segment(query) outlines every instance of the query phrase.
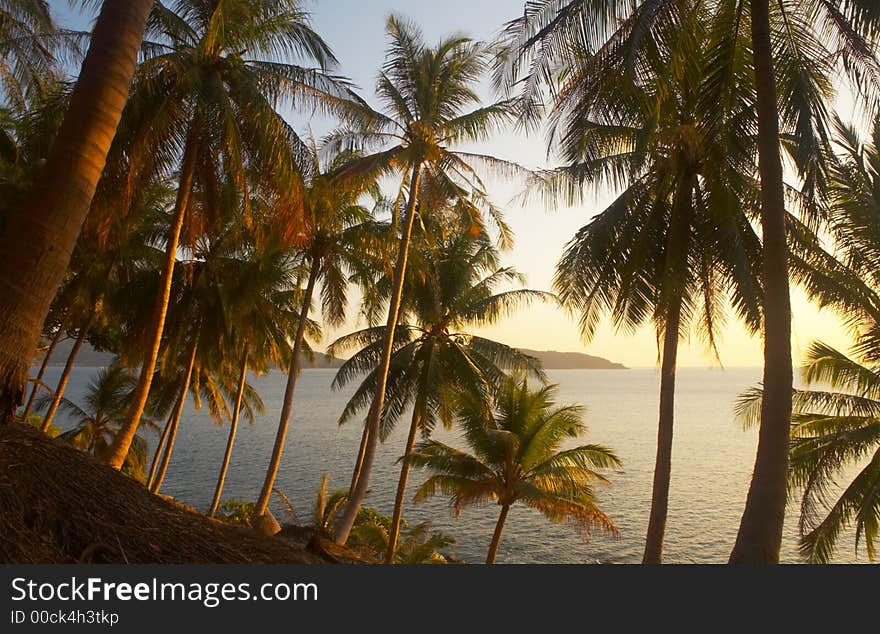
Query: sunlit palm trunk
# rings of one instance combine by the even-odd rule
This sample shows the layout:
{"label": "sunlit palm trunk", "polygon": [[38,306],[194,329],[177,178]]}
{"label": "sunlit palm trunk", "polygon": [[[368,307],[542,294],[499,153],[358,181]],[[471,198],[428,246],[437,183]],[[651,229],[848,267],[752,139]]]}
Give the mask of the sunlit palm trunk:
{"label": "sunlit palm trunk", "polygon": [[664,537],[668,511],[668,502],[670,485],[673,442],[675,386],[681,310],[680,298],[670,312],[665,327],[663,355],[661,371],[660,398],[657,450],[653,482],[652,501],[643,560],[643,564],[658,564],[662,562]]}
{"label": "sunlit palm trunk", "polygon": [[504,527],[508,514],[510,506],[508,505],[503,505],[495,528],[486,561],[486,564],[493,564],[495,563],[503,532]]}
{"label": "sunlit palm trunk", "polygon": [[211,518],[215,515],[219,506],[235,440],[245,386],[248,367],[248,353],[246,349],[241,362],[241,371],[239,379],[235,401],[235,407],[230,424],[229,434],[225,452],[213,499],[208,514]]}
{"label": "sunlit palm trunk", "polygon": [[294,342],[282,410],[272,455],[254,514],[256,518],[262,517],[266,512],[280,465],[290,420],[293,411],[296,383],[299,375],[305,330],[311,306],[311,301],[320,272],[321,263],[313,259],[309,278],[305,292],[298,326]]}
{"label": "sunlit palm trunk", "polygon": [[368,431],[367,422],[365,421],[361,439],[349,489],[349,496],[353,495],[363,464],[364,455],[366,450],[367,441],[369,436]]}
{"label": "sunlit palm trunk", "polygon": [[161,343],[172,285],[180,237],[192,190],[198,155],[197,146],[193,132],[191,131],[185,148],[172,225],[169,229],[159,292],[154,310],[153,337],[143,363],[125,425],[120,429],[108,453],[107,463],[117,469],[122,468],[133,440],[136,434],[147,402]]}
{"label": "sunlit palm trunk", "polygon": [[197,335],[193,335],[196,339],[192,345],[190,356],[183,380],[180,393],[176,402],[172,415],[170,430],[162,458],[154,479],[150,485],[151,492],[158,493],[165,477],[173,450],[180,421],[189,390],[198,349],[197,341]]}
{"label": "sunlit palm trunk", "polygon": [[761,180],[764,292],[764,389],[758,447],[753,476],[735,545],[730,556],[730,563],[778,563],[781,545],[786,503],[793,379],[791,341],[791,313],[783,172],[781,162],[776,88],[771,44],[768,0],[753,0],[751,5],[752,31],[757,98],[759,163]]}
{"label": "sunlit palm trunk", "polygon": [[62,280],[98,183],[127,98],[152,0],[104,0],[70,104],[45,166],[30,197],[12,217],[0,242],[0,351],[0,423],[7,422],[24,398],[29,366],[51,303]]}
{"label": "sunlit palm trunk", "polygon": [[62,339],[64,332],[63,328],[59,326],[59,330],[53,338],[41,364],[40,368],[35,378],[33,386],[22,414],[21,420],[26,423],[30,415],[36,396],[39,391],[42,384],[42,380],[48,367],[50,361],[55,349]]}
{"label": "sunlit palm trunk", "polygon": [[80,330],[74,345],[71,350],[54,393],[52,399],[41,426],[41,431],[46,434],[50,428],[55,415],[63,397],[71,373],[75,365],[76,359],[85,341],[86,337],[94,319],[94,313],[91,313],[86,322]]}
{"label": "sunlit palm trunk", "polygon": [[173,411],[169,415],[163,430],[163,432],[155,451],[151,466],[146,482],[148,488],[151,486],[157,469],[160,462],[167,439],[171,429],[173,417]]}
{"label": "sunlit palm trunk", "polygon": [[399,537],[404,501],[410,468],[410,460],[417,435],[420,419],[420,408],[418,403],[414,410],[404,453],[396,496],[391,526],[385,560],[386,564],[393,563]]}
{"label": "sunlit palm trunk", "polygon": [[409,249],[416,211],[418,191],[421,177],[421,164],[416,164],[413,168],[410,186],[410,198],[407,206],[405,226],[402,234],[394,276],[394,290],[390,300],[388,317],[386,325],[383,354],[379,368],[377,385],[366,426],[367,436],[362,463],[357,482],[346,506],[337,523],[335,538],[338,543],[344,544],[347,540],[367,492],[372,465],[378,443],[379,425],[383,411],[387,379],[393,348],[394,337],[401,303]]}

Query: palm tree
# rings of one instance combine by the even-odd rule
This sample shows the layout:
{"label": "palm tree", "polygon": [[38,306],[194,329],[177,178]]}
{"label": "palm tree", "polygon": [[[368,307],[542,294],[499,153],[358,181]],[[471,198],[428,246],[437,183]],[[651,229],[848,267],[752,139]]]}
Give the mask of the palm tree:
{"label": "palm tree", "polygon": [[[99,371],[89,384],[81,406],[66,398],[61,399],[59,411],[70,418],[75,426],[58,437],[72,444],[76,447],[100,459],[109,448],[116,431],[124,422],[125,412],[136,381],[127,370],[115,363]],[[139,435],[122,471],[139,480],[144,480],[147,442]],[[37,409],[44,409],[49,403],[48,397],[42,397],[38,402]],[[146,421],[145,428],[155,432],[156,426],[152,421]]]}
{"label": "palm tree", "polygon": [[36,375],[33,379],[33,387],[24,408],[21,416],[21,420],[26,423],[29,419],[36,396],[45,385],[43,378],[56,347],[64,337],[65,334],[63,328],[57,327],[56,332],[52,335],[48,345],[44,349],[43,359]]}
{"label": "palm tree", "polygon": [[[376,194],[374,180],[368,179],[339,178],[340,168],[353,157],[345,152],[330,158],[325,169],[312,175],[302,194],[303,212],[302,231],[297,235],[287,237],[299,253],[306,282],[302,295],[297,327],[290,348],[290,360],[283,404],[273,450],[255,510],[255,518],[260,519],[266,513],[281,461],[294,404],[295,391],[302,358],[307,346],[306,330],[314,296],[319,286],[323,321],[332,327],[341,324],[345,318],[349,278],[364,268],[372,268],[370,263],[375,260],[379,228],[372,219],[371,212],[358,201],[366,193]],[[312,154],[314,166],[320,166],[319,152],[315,149]]]}
{"label": "palm tree", "polygon": [[517,167],[492,157],[458,151],[453,147],[458,143],[485,140],[494,128],[512,118],[511,102],[504,101],[467,111],[480,103],[474,86],[485,70],[493,53],[492,48],[461,36],[452,36],[431,47],[425,43],[422,33],[412,24],[396,16],[390,16],[386,28],[390,43],[376,91],[387,112],[366,117],[367,129],[342,130],[331,136],[331,146],[374,146],[382,149],[356,162],[342,174],[352,177],[393,172],[403,175],[399,200],[407,199],[403,213],[395,215],[394,222],[399,228],[400,239],[394,269],[394,285],[390,298],[375,393],[365,426],[367,434],[361,468],[348,505],[337,525],[336,540],[342,544],[346,541],[367,491],[373,461],[378,443],[379,429],[402,295],[412,231],[420,205],[431,206],[424,196],[427,191],[437,200],[447,200],[469,194],[494,216],[498,212],[488,201],[476,167],[488,167],[503,171],[516,171]]}
{"label": "palm tree", "polygon": [[[197,238],[199,226],[207,229],[230,188],[246,201],[255,176],[292,195],[297,191],[303,143],[275,109],[281,104],[308,105],[334,111],[353,98],[345,83],[324,72],[336,62],[326,44],[313,30],[298,0],[177,0],[169,7],[157,1],[148,30],[147,58],[139,68],[127,114],[126,129],[134,158],[132,169],[147,172],[179,163],[177,197],[165,244],[166,257],[154,311],[153,338],[148,345],[129,421],[117,438],[108,463],[117,467],[121,464],[145,406],[161,342],[177,253],[185,221],[189,215],[189,239]],[[321,69],[309,69],[284,62],[291,55],[315,61]],[[198,201],[203,218],[193,218]]]}
{"label": "palm tree", "polygon": [[465,507],[497,502],[501,509],[485,563],[494,563],[509,510],[515,504],[520,503],[536,510],[553,523],[571,522],[583,530],[588,538],[593,527],[616,535],[617,530],[611,520],[597,507],[593,483],[607,483],[607,479],[597,471],[619,467],[620,462],[612,450],[600,445],[584,445],[569,449],[561,449],[562,442],[580,437],[587,430],[582,422],[583,410],[580,406],[555,407],[556,386],[547,386],[531,391],[525,378],[507,378],[498,388],[493,407],[469,392],[462,392],[456,412],[466,442],[474,453],[470,454],[433,440],[421,442],[409,461],[417,468],[425,468],[434,473],[417,491],[414,499],[421,501],[439,494],[448,495],[456,512]]}
{"label": "palm tree", "polygon": [[[877,336],[875,332],[872,340],[866,340],[857,350],[862,362],[853,359],[825,344],[815,342],[808,351],[802,371],[805,383],[813,389],[795,391],[790,446],[789,488],[801,497],[799,527],[802,553],[810,563],[831,563],[841,534],[854,526],[856,553],[863,539],[870,560],[875,561],[880,505],[877,483],[880,478],[880,369],[875,365],[880,356],[876,348]],[[737,416],[747,428],[759,424],[763,390],[757,387],[743,395],[737,405]],[[849,484],[841,485],[841,478],[848,478]]]}
{"label": "palm tree", "polygon": [[[570,74],[584,55],[602,60],[620,58],[626,63],[615,71],[637,82],[642,71],[641,61],[652,46],[661,51],[694,28],[686,18],[695,7],[708,31],[707,74],[700,90],[701,109],[729,142],[755,141],[761,160],[765,285],[766,296],[772,300],[764,314],[767,381],[775,396],[767,399],[767,425],[763,427],[755,474],[733,561],[778,561],[785,502],[786,433],[791,391],[790,312],[786,231],[786,193],[781,171],[780,124],[786,137],[785,149],[797,167],[808,202],[826,178],[827,163],[821,159],[828,139],[826,99],[840,66],[860,88],[870,89],[880,76],[871,43],[877,32],[870,23],[878,14],[876,3],[860,0],[833,3],[817,0],[796,5],[738,0],[694,4],[671,0],[641,3],[582,0],[529,2],[522,17],[509,23],[506,31],[507,51],[496,68],[496,82],[501,86],[518,88],[522,121],[535,126],[541,117],[546,90],[558,81],[577,87],[577,77]],[[609,78],[605,73],[583,74],[587,79],[573,96],[591,98],[589,90]],[[751,107],[756,116],[741,117],[743,102]],[[771,49],[778,59],[774,68]]]}
{"label": "palm tree", "polygon": [[63,278],[84,219],[88,211],[127,98],[152,0],[104,0],[68,110],[41,176],[21,208],[28,213],[17,213],[10,219],[0,240],[0,248],[4,254],[0,267],[0,421],[5,421],[23,399],[27,370],[52,300]]}
{"label": "palm tree", "polygon": [[[404,287],[403,315],[397,327],[395,346],[390,365],[380,439],[384,441],[410,405],[414,409],[403,457],[393,513],[388,533],[385,563],[394,562],[410,466],[409,461],[418,433],[427,439],[440,418],[447,425],[451,424],[451,397],[457,391],[470,389],[486,395],[503,375],[505,370],[526,371],[543,380],[545,376],[537,360],[500,343],[468,333],[468,328],[489,325],[536,299],[553,299],[552,295],[530,290],[510,290],[498,293],[499,288],[523,280],[514,269],[500,267],[498,252],[485,232],[474,238],[469,228],[427,245],[424,240],[414,240],[410,273]],[[351,419],[368,405],[377,380],[377,364],[385,328],[375,327],[338,339],[330,348],[331,356],[353,345],[362,345],[362,349],[341,367],[333,384],[334,389],[342,388],[359,373],[369,373],[350,400],[340,418],[340,424]]]}
{"label": "palm tree", "polygon": [[[569,78],[556,95],[550,119],[552,138],[565,166],[546,173],[540,185],[552,199],[567,198],[569,203],[581,202],[584,185],[606,185],[619,193],[616,199],[576,234],[559,261],[555,283],[562,301],[580,316],[581,333],[589,341],[603,317],[609,316],[617,329],[633,332],[650,320],[657,332],[661,369],[657,448],[651,506],[643,563],[661,564],[672,463],[676,370],[679,342],[696,328],[717,356],[716,337],[729,305],[753,334],[761,328],[761,242],[752,226],[757,194],[750,166],[754,148],[747,142],[732,144],[701,106],[701,88],[711,61],[706,54],[706,35],[699,12],[681,13],[668,32],[656,29],[653,37],[666,46],[644,46],[637,61],[603,52],[576,56]],[[627,74],[628,63],[639,68],[637,78]],[[750,105],[743,104],[738,116],[748,116]]]}

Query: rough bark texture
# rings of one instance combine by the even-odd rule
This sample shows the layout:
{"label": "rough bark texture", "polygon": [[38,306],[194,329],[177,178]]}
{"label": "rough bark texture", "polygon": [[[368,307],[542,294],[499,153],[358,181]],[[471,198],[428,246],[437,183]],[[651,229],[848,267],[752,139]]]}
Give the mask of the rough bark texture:
{"label": "rough bark texture", "polygon": [[497,554],[499,548],[504,527],[508,514],[510,506],[508,505],[503,505],[495,528],[489,550],[487,555],[486,564],[494,564],[496,560]]}
{"label": "rough bark texture", "polygon": [[367,492],[372,465],[378,444],[379,426],[384,406],[386,385],[393,348],[394,336],[399,314],[407,265],[409,246],[416,212],[417,198],[421,175],[421,164],[416,164],[413,169],[410,186],[410,197],[407,207],[405,225],[399,248],[398,258],[395,269],[394,289],[389,304],[389,311],[386,326],[383,352],[376,389],[366,425],[367,436],[363,459],[358,479],[347,504],[337,523],[335,538],[337,543],[342,544],[346,543]]}
{"label": "rough bark texture", "polygon": [[44,168],[30,197],[22,206],[22,211],[11,218],[0,241],[0,349],[0,421],[7,420],[23,400],[29,366],[51,303],[63,278],[104,167],[128,94],[147,20],[154,0],[105,0],[67,112]]}
{"label": "rough bark texture", "polygon": [[778,563],[782,538],[786,501],[793,380],[791,342],[791,310],[789,284],[783,173],[780,155],[779,128],[769,20],[769,0],[752,0],[752,31],[757,94],[759,165],[762,187],[761,191],[765,297],[764,316],[764,390],[758,448],[752,480],[735,545],[730,557],[730,563]]}
{"label": "rough bark texture", "polygon": [[235,406],[230,424],[229,434],[223,460],[221,467],[215,492],[208,514],[211,518],[215,515],[220,503],[222,493],[231,458],[239,421],[242,401],[245,387],[248,368],[248,354],[245,350],[241,363],[241,369],[235,401]]}
{"label": "rough bark texture", "polygon": [[38,373],[35,378],[33,388],[31,391],[21,417],[22,422],[27,423],[37,394],[42,386],[42,381],[54,351],[64,335],[64,329],[60,326],[58,331],[52,340],[45,354]]}
{"label": "rough bark texture", "polygon": [[197,145],[191,131],[185,148],[173,219],[167,238],[165,258],[159,292],[154,310],[154,319],[153,338],[144,360],[132,400],[126,423],[119,431],[108,453],[107,464],[120,470],[125,461],[131,444],[136,434],[147,402],[160,348],[171,291],[179,241],[192,190],[198,155]]}
{"label": "rough bark texture", "polygon": [[160,464],[154,478],[150,484],[151,492],[158,493],[164,480],[169,465],[175,442],[178,428],[189,390],[198,350],[197,339],[192,345],[189,360],[183,378],[179,395],[172,415],[170,429]]}
{"label": "rough bark texture", "polygon": [[266,512],[280,465],[293,408],[296,384],[300,371],[302,347],[305,335],[305,330],[311,306],[311,301],[320,272],[320,262],[312,260],[311,269],[304,297],[297,330],[292,351],[292,355],[281,415],[272,454],[260,495],[255,507],[254,517],[259,518]]}

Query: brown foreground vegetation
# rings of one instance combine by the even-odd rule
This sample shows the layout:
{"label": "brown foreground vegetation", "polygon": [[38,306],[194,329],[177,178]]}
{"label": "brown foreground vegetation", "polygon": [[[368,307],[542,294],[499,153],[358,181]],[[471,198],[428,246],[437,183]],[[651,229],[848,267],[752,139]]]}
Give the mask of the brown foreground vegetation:
{"label": "brown foreground vegetation", "polygon": [[141,484],[75,449],[22,425],[13,423],[0,426],[0,563],[129,563],[133,564],[240,563],[299,563],[303,564],[353,562],[359,559],[352,552],[316,538],[279,538],[267,537],[251,529],[214,520],[166,499],[153,495]]}

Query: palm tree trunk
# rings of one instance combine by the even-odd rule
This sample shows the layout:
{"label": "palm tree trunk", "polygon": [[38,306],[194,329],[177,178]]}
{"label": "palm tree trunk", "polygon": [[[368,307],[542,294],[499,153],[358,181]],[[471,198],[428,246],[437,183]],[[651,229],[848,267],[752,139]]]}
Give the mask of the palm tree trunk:
{"label": "palm tree trunk", "polygon": [[159,353],[171,291],[179,241],[192,190],[197,161],[198,153],[194,130],[191,129],[187,139],[183,160],[173,219],[168,234],[160,288],[154,311],[153,337],[143,363],[125,425],[119,431],[110,449],[106,462],[118,470],[125,461],[131,444],[137,432],[148,397]]}
{"label": "palm tree trunk", "polygon": [[675,393],[676,372],[684,292],[689,272],[688,253],[690,249],[693,205],[693,193],[696,182],[696,174],[685,169],[679,176],[673,202],[673,215],[666,252],[666,285],[670,303],[666,312],[663,354],[661,372],[657,450],[652,491],[652,501],[643,560],[643,564],[658,564],[662,562],[663,546],[668,509],[674,429]]}
{"label": "palm tree trunk", "polygon": [[407,218],[401,239],[395,271],[395,284],[390,303],[385,333],[384,347],[375,394],[366,425],[368,438],[365,446],[362,465],[357,482],[346,506],[337,523],[335,539],[340,544],[345,544],[359,512],[367,491],[372,465],[378,444],[379,426],[384,406],[385,391],[393,348],[394,336],[401,303],[409,249],[416,211],[417,199],[421,176],[421,163],[416,163],[413,168],[410,186],[410,197],[407,208]]}
{"label": "palm tree trunk", "polygon": [[198,349],[198,336],[194,334],[195,341],[193,342],[187,367],[183,379],[180,393],[172,413],[171,425],[169,434],[160,465],[154,479],[150,485],[151,492],[155,494],[159,492],[168,468],[173,450],[177,432],[191,381]]}
{"label": "palm tree trunk", "polygon": [[661,370],[660,399],[657,450],[654,474],[651,509],[643,558],[643,564],[658,564],[662,562],[663,546],[668,509],[673,441],[675,389],[677,359],[679,340],[682,303],[680,297],[670,311],[665,326],[663,357]]}
{"label": "palm tree trunk", "polygon": [[80,330],[75,343],[71,350],[54,393],[53,398],[44,418],[40,429],[42,433],[47,433],[50,427],[61,401],[67,385],[71,373],[74,367],[76,359],[79,353],[94,319],[94,312],[92,312],[87,319],[86,323]]}
{"label": "palm tree trunk", "polygon": [[60,342],[64,334],[64,330],[60,325],[58,331],[53,338],[41,364],[39,371],[35,378],[33,389],[31,391],[22,414],[22,422],[27,423],[29,417],[35,400],[36,395],[39,391],[44,376],[55,349]]}
{"label": "palm tree trunk", "polygon": [[299,322],[294,342],[284,398],[278,429],[272,454],[260,495],[255,507],[254,517],[258,519],[266,513],[280,464],[293,409],[296,384],[299,375],[305,330],[311,306],[311,301],[320,272],[321,262],[316,258],[312,258],[311,269],[301,309]]}
{"label": "palm tree trunk", "polygon": [[353,494],[362,469],[364,456],[369,435],[367,425],[367,421],[365,421],[361,440],[355,464],[349,489],[349,497]]}
{"label": "palm tree trunk", "polygon": [[214,496],[208,513],[209,517],[214,517],[219,506],[223,488],[230,461],[237,430],[248,368],[248,352],[246,348],[241,363],[241,369],[235,402],[235,407],[230,424],[230,429],[226,448]]}
{"label": "palm tree trunk", "polygon": [[150,471],[146,480],[147,487],[150,488],[151,486],[162,455],[164,447],[171,429],[173,417],[173,411],[170,413],[164,427],[162,435],[155,450]]}
{"label": "palm tree trunk", "polygon": [[510,506],[508,505],[503,505],[497,522],[490,546],[486,561],[486,564],[495,564],[497,554],[499,547],[504,527]]}
{"label": "palm tree trunk", "polygon": [[758,447],[752,480],[736,541],[730,557],[730,563],[778,563],[781,545],[786,503],[793,379],[791,343],[791,313],[783,172],[781,163],[776,88],[771,43],[768,0],[753,0],[751,7],[753,48],[757,94],[756,109],[759,123],[758,138],[762,212],[764,295],[764,389]]}
{"label": "palm tree trunk", "polygon": [[65,273],[99,180],[124,107],[153,0],[104,0],[68,109],[45,166],[33,191],[20,209],[25,211],[13,215],[0,241],[0,349],[0,423],[5,423],[23,400],[29,367],[48,310]]}
{"label": "palm tree trunk", "polygon": [[420,408],[417,404],[414,410],[403,458],[396,497],[385,560],[385,564],[392,564],[399,538],[402,513],[410,466],[410,459],[414,446],[420,421]]}

